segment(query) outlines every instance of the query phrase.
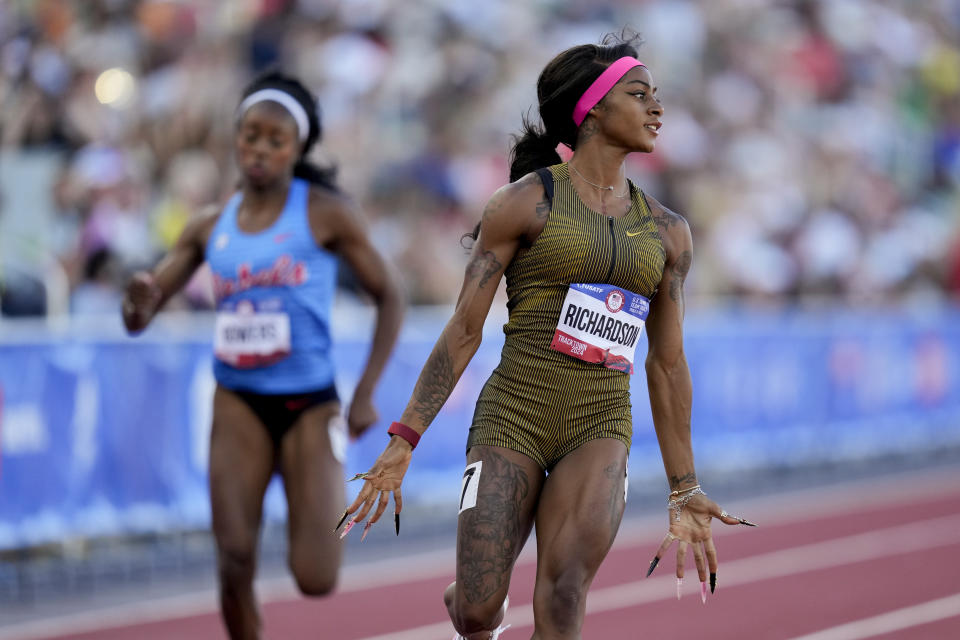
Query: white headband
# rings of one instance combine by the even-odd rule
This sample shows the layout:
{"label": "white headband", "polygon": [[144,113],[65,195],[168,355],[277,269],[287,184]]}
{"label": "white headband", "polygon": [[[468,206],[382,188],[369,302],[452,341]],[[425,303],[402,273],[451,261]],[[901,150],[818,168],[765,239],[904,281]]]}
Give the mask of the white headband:
{"label": "white headband", "polygon": [[278,89],[268,88],[254,92],[242,101],[238,108],[238,113],[240,117],[251,107],[255,104],[264,101],[271,101],[282,105],[291,115],[295,120],[298,130],[298,137],[300,142],[305,141],[309,133],[309,120],[306,112],[299,102],[289,94]]}

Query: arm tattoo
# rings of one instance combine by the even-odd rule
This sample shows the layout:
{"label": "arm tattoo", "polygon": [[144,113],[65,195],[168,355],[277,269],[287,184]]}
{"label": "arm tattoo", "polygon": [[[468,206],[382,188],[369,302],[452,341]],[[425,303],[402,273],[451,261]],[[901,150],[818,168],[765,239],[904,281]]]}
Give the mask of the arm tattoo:
{"label": "arm tattoo", "polygon": [[671,489],[673,490],[677,490],[681,488],[681,484],[688,483],[696,484],[697,482],[696,473],[691,472],[680,476],[671,475],[669,480]]}
{"label": "arm tattoo", "polygon": [[[546,219],[550,213],[551,207],[551,202],[545,197],[535,204],[535,212],[537,219]],[[535,184],[539,185],[543,184],[540,178],[536,173],[528,173],[522,178],[518,180],[516,184],[519,185],[531,186]]]}
{"label": "arm tattoo", "polygon": [[414,402],[413,409],[420,417],[424,424],[430,424],[439,412],[455,386],[456,378],[453,369],[453,364],[446,343],[446,338],[442,335],[440,340],[427,360],[414,393]]}
{"label": "arm tattoo", "polygon": [[485,207],[482,214],[482,219],[487,220],[491,216],[499,211],[502,206],[502,202],[500,198],[496,196],[490,200]]}
{"label": "arm tattoo", "polygon": [[476,255],[472,258],[467,267],[467,279],[470,281],[479,278],[478,288],[482,288],[491,278],[495,274],[499,273],[502,270],[503,266],[496,258],[495,254],[491,251],[483,250],[482,246],[478,247]]}
{"label": "arm tattoo", "polygon": [[672,276],[669,289],[670,299],[679,304],[683,297],[683,283],[691,265],[692,259],[691,251],[687,250],[682,252],[674,264],[671,268],[671,274]]}

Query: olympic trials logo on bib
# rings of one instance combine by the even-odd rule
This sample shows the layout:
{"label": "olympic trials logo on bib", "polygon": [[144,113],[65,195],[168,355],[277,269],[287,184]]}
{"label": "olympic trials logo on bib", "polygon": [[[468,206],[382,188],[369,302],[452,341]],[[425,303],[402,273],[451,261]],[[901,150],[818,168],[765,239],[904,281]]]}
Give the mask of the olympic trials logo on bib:
{"label": "olympic trials logo on bib", "polygon": [[624,293],[619,290],[615,289],[608,293],[605,301],[606,307],[611,313],[615,313],[621,310],[625,301]]}

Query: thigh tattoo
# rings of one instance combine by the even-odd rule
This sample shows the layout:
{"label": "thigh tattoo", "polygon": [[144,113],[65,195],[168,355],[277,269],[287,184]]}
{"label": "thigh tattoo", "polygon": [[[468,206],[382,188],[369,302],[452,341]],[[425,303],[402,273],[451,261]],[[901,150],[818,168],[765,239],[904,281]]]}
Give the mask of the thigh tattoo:
{"label": "thigh tattoo", "polygon": [[526,472],[497,453],[491,452],[484,456],[482,467],[482,481],[478,476],[476,486],[477,494],[475,507],[463,509],[460,515],[458,542],[459,584],[467,601],[472,603],[483,602],[493,595],[507,583],[510,570],[522,544],[526,528],[523,521],[523,505],[530,492],[530,482]]}
{"label": "thigh tattoo", "polygon": [[627,482],[626,477],[626,469],[618,464],[611,464],[604,469],[604,474],[610,481],[611,490],[609,496],[610,536],[609,546],[612,546],[614,540],[618,530],[624,507],[626,500]]}

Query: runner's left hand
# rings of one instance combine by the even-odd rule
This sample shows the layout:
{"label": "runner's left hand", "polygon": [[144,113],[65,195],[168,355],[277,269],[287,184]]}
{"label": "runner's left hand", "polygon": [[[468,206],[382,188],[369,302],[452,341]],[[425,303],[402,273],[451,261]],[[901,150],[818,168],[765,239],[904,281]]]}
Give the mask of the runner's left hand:
{"label": "runner's left hand", "polygon": [[675,519],[675,512],[672,508],[668,509],[669,529],[650,564],[647,574],[648,577],[675,540],[678,544],[676,555],[676,576],[678,580],[678,599],[680,595],[680,582],[684,577],[686,556],[688,548],[692,549],[700,583],[706,584],[709,576],[711,593],[715,589],[718,566],[717,553],[712,538],[711,521],[714,517],[726,524],[757,526],[743,519],[729,515],[705,495],[695,495],[681,511],[679,519]]}

